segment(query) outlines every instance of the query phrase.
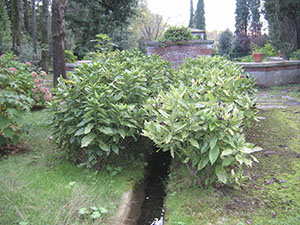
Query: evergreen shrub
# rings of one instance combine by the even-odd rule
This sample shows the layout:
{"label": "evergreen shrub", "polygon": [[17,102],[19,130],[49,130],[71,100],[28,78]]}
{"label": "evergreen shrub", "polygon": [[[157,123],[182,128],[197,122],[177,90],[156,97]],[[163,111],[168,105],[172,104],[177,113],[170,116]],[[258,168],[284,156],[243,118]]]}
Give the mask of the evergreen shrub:
{"label": "evergreen shrub", "polygon": [[117,154],[125,148],[128,141],[136,140],[143,135],[152,140],[159,150],[169,151],[172,157],[178,157],[191,168],[205,182],[238,183],[242,177],[241,169],[243,164],[250,166],[255,158],[250,154],[261,149],[245,141],[243,130],[244,126],[255,117],[254,79],[243,72],[243,70],[224,58],[220,57],[189,59],[176,71],[171,68],[170,64],[163,60],[157,55],[147,56],[135,50],[118,52],[107,54],[101,54],[92,64],[84,65],[71,74],[69,80],[60,79],[52,105],[54,116],[52,123],[52,133],[59,149],[67,151],[70,158],[89,167],[94,165],[114,153]]}

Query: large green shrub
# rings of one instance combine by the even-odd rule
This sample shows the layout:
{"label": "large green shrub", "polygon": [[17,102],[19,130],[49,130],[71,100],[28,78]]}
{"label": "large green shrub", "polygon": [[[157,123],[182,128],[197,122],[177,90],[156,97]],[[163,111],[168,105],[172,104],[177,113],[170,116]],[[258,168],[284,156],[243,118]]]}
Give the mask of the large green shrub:
{"label": "large green shrub", "polygon": [[172,70],[170,64],[163,60],[157,56],[146,56],[136,50],[131,52],[129,51],[115,52],[114,54],[101,54],[91,65],[84,65],[73,73],[67,81],[60,79],[56,95],[52,104],[52,108],[54,112],[54,118],[52,124],[54,139],[57,143],[59,148],[63,150],[68,150],[72,159],[91,165],[113,152],[118,154],[127,141],[140,135],[146,115],[142,107],[148,98],[156,96],[161,90],[167,89],[171,83]]}
{"label": "large green shrub", "polygon": [[24,64],[15,60],[15,56],[11,54],[0,55],[0,146],[10,142],[16,143],[19,139],[20,128],[22,124],[22,120],[20,118],[21,112],[30,110],[35,104],[45,104],[45,102],[51,100],[51,94],[49,90],[43,86],[43,76],[47,74],[43,71],[41,76],[31,70],[31,64],[28,62]]}
{"label": "large green shrub", "polygon": [[145,122],[145,126],[143,134],[153,140],[158,147],[164,151],[170,151],[171,156],[178,155],[183,162],[192,166],[194,171],[202,178],[206,178],[204,182],[209,183],[215,182],[215,175],[220,183],[233,183],[238,182],[240,177],[237,173],[236,167],[240,168],[242,164],[251,165],[253,157],[248,154],[260,150],[252,145],[246,142],[243,133],[244,123],[255,117],[253,109],[256,101],[252,97],[254,80],[243,72],[242,68],[235,66],[232,62],[220,57],[214,57],[209,59],[204,57],[199,57],[196,59],[189,59],[179,70],[179,74],[182,82],[178,88],[174,87],[168,92],[164,93],[162,92],[157,96],[148,100],[145,108],[153,119]]}
{"label": "large green shrub", "polygon": [[189,59],[176,71],[171,69],[170,64],[164,61],[158,55],[146,56],[137,51],[123,51],[110,54],[101,54],[91,65],[84,65],[73,73],[68,80],[60,80],[52,106],[54,113],[52,124],[52,130],[59,149],[69,152],[69,156],[74,160],[88,166],[92,166],[112,153],[118,154],[128,142],[143,135],[152,140],[158,148],[164,151],[170,151],[172,157],[178,156],[183,162],[192,167],[192,171],[207,183],[215,183],[215,178],[222,183],[236,183],[240,181],[241,175],[239,168],[244,164],[250,166],[254,158],[250,154],[260,149],[246,142],[243,133],[243,128],[246,123],[255,117],[255,100],[252,96],[254,92],[254,79],[243,72],[241,68],[236,66],[231,62],[221,57]]}
{"label": "large green shrub", "polygon": [[183,27],[172,26],[167,29],[160,40],[160,41],[165,42],[176,42],[190,40],[194,39],[194,37],[190,30],[188,28],[184,27]]}

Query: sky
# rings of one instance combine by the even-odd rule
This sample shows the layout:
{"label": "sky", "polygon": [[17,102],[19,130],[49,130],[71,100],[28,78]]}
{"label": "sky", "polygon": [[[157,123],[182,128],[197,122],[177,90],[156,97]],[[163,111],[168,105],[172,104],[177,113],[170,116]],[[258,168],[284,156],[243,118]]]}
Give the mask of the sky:
{"label": "sky", "polygon": [[[206,29],[207,31],[211,31],[215,30],[222,31],[226,30],[228,27],[231,31],[235,30],[234,26],[235,22],[235,14],[236,0],[204,0],[205,9]],[[190,0],[148,0],[148,8],[154,13],[158,14],[163,15],[165,21],[167,21],[170,25],[187,26],[189,21],[190,13]],[[193,0],[193,1],[195,11],[198,0]]]}

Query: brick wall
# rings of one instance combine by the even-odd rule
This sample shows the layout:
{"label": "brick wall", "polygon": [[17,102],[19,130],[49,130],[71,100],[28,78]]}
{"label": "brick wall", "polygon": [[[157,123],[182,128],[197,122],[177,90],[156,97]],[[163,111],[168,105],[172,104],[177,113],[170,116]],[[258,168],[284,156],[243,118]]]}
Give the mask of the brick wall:
{"label": "brick wall", "polygon": [[203,56],[211,57],[212,53],[213,43],[215,41],[201,40],[192,40],[190,41],[181,42],[175,43],[167,43],[153,42],[153,41],[144,43],[146,44],[147,53],[148,55],[157,54],[161,56],[163,58],[172,63],[176,69],[179,65],[183,63],[184,59],[188,57],[196,57],[200,55]]}

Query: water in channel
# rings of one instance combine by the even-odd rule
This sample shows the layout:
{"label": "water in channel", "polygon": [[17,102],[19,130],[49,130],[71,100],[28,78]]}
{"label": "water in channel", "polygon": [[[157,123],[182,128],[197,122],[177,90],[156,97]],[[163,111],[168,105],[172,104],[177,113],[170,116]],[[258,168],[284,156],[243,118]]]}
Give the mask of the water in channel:
{"label": "water in channel", "polygon": [[165,187],[167,178],[169,173],[169,168],[171,161],[170,152],[165,152],[160,151],[152,154],[149,158],[148,164],[149,166],[149,174],[146,179],[145,184],[146,185],[145,192],[145,198],[141,208],[141,212],[140,217],[138,220],[137,225],[163,225],[164,207]]}

